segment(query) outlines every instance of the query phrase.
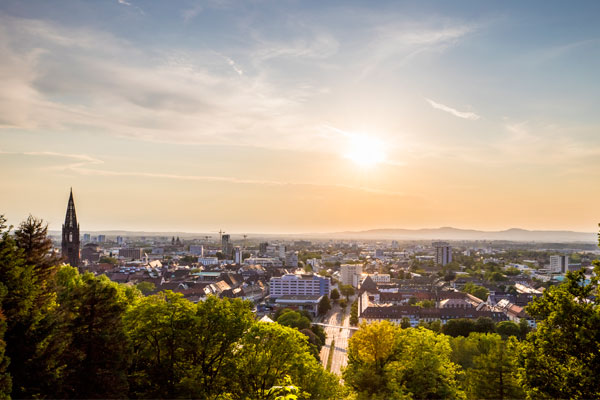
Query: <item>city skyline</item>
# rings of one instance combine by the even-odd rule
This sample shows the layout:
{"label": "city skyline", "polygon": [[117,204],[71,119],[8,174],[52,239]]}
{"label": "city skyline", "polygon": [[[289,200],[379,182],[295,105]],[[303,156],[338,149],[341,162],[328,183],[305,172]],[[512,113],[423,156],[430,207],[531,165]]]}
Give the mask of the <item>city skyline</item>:
{"label": "city skyline", "polygon": [[2,211],[14,226],[30,214],[46,219],[51,230],[60,230],[71,185],[83,231],[126,230],[207,232],[223,228],[230,232],[300,233],[390,228],[452,227],[485,230],[516,228],[592,232],[597,230],[600,169],[599,105],[600,29],[595,20],[600,4],[584,1],[575,8],[556,2],[507,3],[381,2],[374,8],[366,2],[249,2],[216,1],[169,3],[114,0],[103,2],[3,2],[0,6],[0,176],[3,182]]}

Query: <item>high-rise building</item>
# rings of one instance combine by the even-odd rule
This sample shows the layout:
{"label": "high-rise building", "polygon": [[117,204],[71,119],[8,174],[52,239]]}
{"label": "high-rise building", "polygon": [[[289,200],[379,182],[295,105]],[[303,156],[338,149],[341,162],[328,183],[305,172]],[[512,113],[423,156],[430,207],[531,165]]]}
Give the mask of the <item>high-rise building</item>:
{"label": "high-rise building", "polygon": [[101,243],[107,242],[106,241],[106,235],[102,234],[99,234],[98,237],[98,242]]}
{"label": "high-rise building", "polygon": [[221,240],[221,247],[223,255],[228,259],[230,259],[232,252],[232,247],[230,241],[230,235],[228,234],[223,234]]}
{"label": "high-rise building", "polygon": [[362,264],[342,264],[340,268],[340,280],[342,284],[347,285],[351,285],[357,288],[361,281],[362,269]]}
{"label": "high-rise building", "polygon": [[117,236],[116,239],[117,244],[120,245],[124,244],[124,238],[121,236]]}
{"label": "high-rise building", "polygon": [[79,227],[77,220],[75,208],[72,191],[71,189],[65,220],[65,222],[62,227],[62,241],[61,246],[62,256],[64,260],[74,267],[78,267],[80,259],[79,246],[80,246]]}
{"label": "high-rise building", "polygon": [[268,242],[263,242],[259,244],[259,255],[263,255],[262,256],[266,255],[267,252]]}
{"label": "high-rise building", "polygon": [[89,233],[85,233],[84,235],[83,233],[83,242],[85,243],[89,243],[91,240],[91,235]]}
{"label": "high-rise building", "polygon": [[432,245],[435,249],[435,260],[437,265],[445,266],[452,261],[452,248],[448,242],[438,241],[440,242],[433,242]]}
{"label": "high-rise building", "polygon": [[280,244],[279,247],[279,258],[283,260],[285,259],[285,256],[286,248],[284,244]]}
{"label": "high-rise building", "polygon": [[553,273],[566,273],[569,269],[569,257],[566,255],[552,255],[554,256],[550,256],[550,271]]}
{"label": "high-rise building", "polygon": [[234,249],[234,263],[237,264],[241,264],[242,262],[242,251],[240,246],[236,246]]}

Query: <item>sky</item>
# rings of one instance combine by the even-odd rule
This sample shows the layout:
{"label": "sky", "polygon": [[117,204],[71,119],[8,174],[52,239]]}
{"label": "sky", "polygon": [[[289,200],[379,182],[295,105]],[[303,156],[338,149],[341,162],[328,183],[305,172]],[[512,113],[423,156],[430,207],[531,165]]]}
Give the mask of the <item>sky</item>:
{"label": "sky", "polygon": [[154,231],[299,233],[386,228],[452,227],[491,230],[512,228],[595,231],[600,220],[600,64],[600,2],[510,1],[325,1],[249,0],[163,1],[119,0],[19,1],[0,1],[0,212],[15,226],[30,213],[47,221],[51,229],[61,229],[71,186],[82,231],[117,229]]}

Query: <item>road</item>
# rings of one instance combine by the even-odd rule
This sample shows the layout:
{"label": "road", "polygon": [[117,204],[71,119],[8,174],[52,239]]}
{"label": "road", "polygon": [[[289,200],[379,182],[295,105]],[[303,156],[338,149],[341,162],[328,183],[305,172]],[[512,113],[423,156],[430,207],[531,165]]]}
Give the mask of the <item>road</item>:
{"label": "road", "polygon": [[[335,340],[335,347],[330,371],[340,376],[343,367],[347,365],[347,354],[348,340],[352,333],[349,329],[342,329],[335,327],[324,327],[325,331],[327,335],[326,344],[322,347],[320,355],[324,367],[326,368],[332,341]],[[349,327],[350,306],[346,307],[346,313],[342,315],[342,310],[338,305],[334,305],[330,311],[325,316],[322,320],[323,323],[339,326]]]}

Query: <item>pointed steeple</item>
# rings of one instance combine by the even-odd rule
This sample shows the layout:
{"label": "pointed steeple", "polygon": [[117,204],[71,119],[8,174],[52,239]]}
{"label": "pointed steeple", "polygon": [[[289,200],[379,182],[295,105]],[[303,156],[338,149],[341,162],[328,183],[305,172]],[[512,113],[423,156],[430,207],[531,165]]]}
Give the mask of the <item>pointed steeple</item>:
{"label": "pointed steeple", "polygon": [[73,196],[72,188],[71,187],[70,195],[67,208],[65,220],[65,227],[72,228],[78,227],[76,214]]}
{"label": "pointed steeple", "polygon": [[80,255],[79,257],[79,225],[77,221],[72,189],[71,187],[65,219],[62,229],[62,257],[72,266],[77,267],[79,264]]}

